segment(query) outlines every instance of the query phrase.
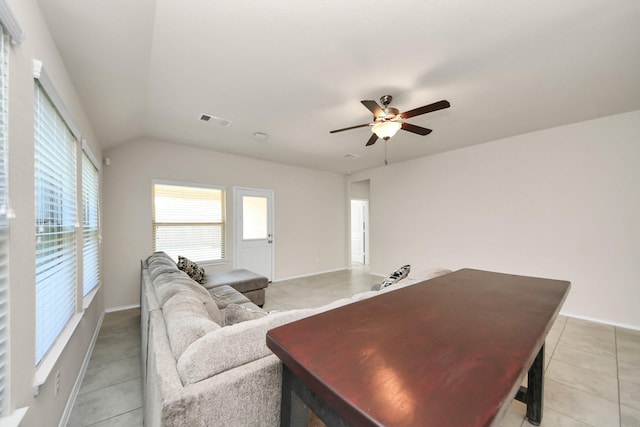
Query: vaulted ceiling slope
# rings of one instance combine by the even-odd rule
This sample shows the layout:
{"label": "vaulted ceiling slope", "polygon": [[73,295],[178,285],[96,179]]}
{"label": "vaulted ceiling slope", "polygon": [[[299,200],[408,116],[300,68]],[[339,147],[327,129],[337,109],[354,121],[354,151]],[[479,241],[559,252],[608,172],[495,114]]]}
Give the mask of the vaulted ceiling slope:
{"label": "vaulted ceiling slope", "polygon": [[[383,165],[385,143],[364,148],[371,132],[367,127],[330,135],[330,130],[370,121],[372,116],[359,101],[393,94],[393,106],[402,111],[447,98],[453,107],[411,119],[411,123],[435,130],[426,137],[402,131],[386,144],[390,163],[570,123],[640,109],[640,2],[636,0],[543,0],[537,1],[403,0],[388,2],[364,0],[276,1],[149,0],[37,0],[102,146],[108,148],[144,137],[209,148],[213,150],[340,173],[352,172]],[[199,120],[203,113],[232,121],[229,127]],[[254,132],[268,133],[266,141],[254,138]]]}

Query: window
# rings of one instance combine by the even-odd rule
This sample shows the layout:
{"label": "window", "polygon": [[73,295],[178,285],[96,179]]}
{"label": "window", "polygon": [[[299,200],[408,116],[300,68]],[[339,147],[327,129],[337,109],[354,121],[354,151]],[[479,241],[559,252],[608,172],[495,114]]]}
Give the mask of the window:
{"label": "window", "polygon": [[82,164],[82,187],[83,219],[83,296],[85,296],[98,285],[100,281],[99,258],[99,181],[98,170],[88,153],[90,153],[87,147],[83,147]]}
{"label": "window", "polygon": [[9,301],[8,288],[8,261],[9,251],[8,244],[9,234],[8,213],[7,168],[8,122],[8,48],[9,37],[0,24],[0,416],[5,414],[6,405],[5,398],[7,385],[7,378],[8,330]]}
{"label": "window", "polygon": [[153,239],[155,251],[163,251],[175,259],[180,255],[197,262],[219,260],[225,259],[225,193],[223,189],[207,187],[187,186],[159,183],[153,183]]}
{"label": "window", "polygon": [[7,168],[8,136],[9,56],[9,44],[19,45],[24,37],[23,31],[5,0],[0,0],[0,417],[7,416],[7,401],[9,382],[7,376],[9,362],[8,357],[9,337],[8,330],[9,308],[9,220],[12,215],[9,205],[7,178],[8,172]]}
{"label": "window", "polygon": [[76,237],[77,215],[76,180],[76,138],[42,86],[38,79],[35,86],[35,152],[36,242],[36,365],[42,360],[75,312],[77,295],[76,286]]}

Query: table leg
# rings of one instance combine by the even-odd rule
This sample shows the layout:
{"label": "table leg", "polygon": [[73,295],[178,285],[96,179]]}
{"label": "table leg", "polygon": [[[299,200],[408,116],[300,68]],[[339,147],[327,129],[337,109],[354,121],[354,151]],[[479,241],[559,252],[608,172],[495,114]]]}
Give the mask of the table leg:
{"label": "table leg", "polygon": [[527,413],[526,415],[529,422],[535,425],[540,425],[542,419],[543,407],[544,381],[544,343],[534,361],[528,373],[527,400]]}
{"label": "table leg", "polygon": [[313,392],[285,365],[283,365],[282,401],[281,406],[281,427],[307,427],[309,420],[309,409],[328,427],[349,427],[348,423]]}
{"label": "table leg", "polygon": [[527,405],[526,417],[530,423],[537,426],[541,424],[543,408],[544,380],[544,344],[543,344],[528,372],[528,387],[521,387],[516,395],[515,399],[524,403]]}
{"label": "table leg", "polygon": [[282,399],[281,406],[281,427],[307,426],[308,422],[308,413],[306,407],[298,395],[294,392],[294,383],[297,378],[286,365],[283,365]]}

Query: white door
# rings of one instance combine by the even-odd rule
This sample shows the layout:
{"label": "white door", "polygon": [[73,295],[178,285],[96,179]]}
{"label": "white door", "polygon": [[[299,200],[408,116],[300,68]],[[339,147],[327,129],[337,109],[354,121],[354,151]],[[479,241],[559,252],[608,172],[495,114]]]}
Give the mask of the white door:
{"label": "white door", "polygon": [[368,200],[351,199],[351,258],[352,262],[363,264],[368,264]]}
{"label": "white door", "polygon": [[243,268],[265,276],[271,281],[273,277],[274,254],[273,217],[273,192],[268,190],[234,187],[234,221],[235,225],[234,268]]}

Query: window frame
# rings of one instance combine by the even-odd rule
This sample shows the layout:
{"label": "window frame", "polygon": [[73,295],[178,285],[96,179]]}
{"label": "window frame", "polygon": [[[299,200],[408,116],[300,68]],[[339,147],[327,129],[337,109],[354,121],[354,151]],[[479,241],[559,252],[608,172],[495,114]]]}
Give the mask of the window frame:
{"label": "window frame", "polygon": [[[74,138],[74,148],[73,162],[75,183],[74,187],[75,197],[73,203],[76,215],[75,228],[75,240],[74,291],[73,295],[74,305],[73,314],[42,358],[38,362],[34,352],[35,370],[33,385],[34,389],[34,395],[38,395],[40,388],[50,376],[76,330],[84,317],[84,313],[100,288],[96,287],[83,298],[82,285],[80,284],[83,259],[82,254],[83,249],[81,224],[82,216],[82,178],[81,174],[82,154],[82,142],[88,148],[72,115],[66,106],[42,62],[34,58],[33,63],[34,93],[34,109],[35,105],[36,86],[40,86],[67,128]],[[100,164],[89,150],[95,166]],[[98,191],[101,190],[99,177],[98,184]],[[34,125],[34,146],[36,129]],[[37,342],[38,337],[37,332],[34,338]],[[37,290],[36,293],[36,301],[34,301],[37,307]],[[101,198],[99,193],[97,198]]]}
{"label": "window frame", "polygon": [[[100,254],[101,232],[100,215],[100,168],[99,163],[88,145],[86,140],[82,139],[81,167],[82,171],[81,187],[82,193],[82,267],[83,271],[82,284],[82,297],[85,298],[95,289],[99,287],[101,283]],[[92,271],[86,267],[91,266]],[[91,259],[93,254],[96,259]],[[92,199],[87,200],[88,197]]]}
{"label": "window frame", "polygon": [[[187,182],[170,181],[153,179],[151,187],[151,219],[152,251],[164,251],[174,259],[176,260],[179,255],[184,256],[195,262],[202,264],[209,265],[222,264],[227,262],[227,254],[228,250],[227,239],[227,217],[226,208],[227,204],[226,200],[227,194],[226,187],[222,186]],[[188,189],[195,189],[214,190],[220,192],[220,212],[221,220],[218,222],[201,222],[196,224],[203,225],[209,224],[220,228],[220,250],[221,254],[220,258],[209,257],[201,258],[194,256],[191,258],[187,255],[190,250],[186,249],[180,253],[180,249],[172,250],[168,250],[158,245],[157,232],[157,227],[168,226],[182,226],[187,227],[194,222],[162,222],[156,221],[157,208],[156,205],[156,185],[165,186],[169,186],[182,187]]]}
{"label": "window frame", "polygon": [[9,50],[8,43],[10,35],[5,29],[2,21],[0,21],[0,417],[6,416],[8,409],[8,401],[10,381],[9,376],[10,349],[9,318],[10,314],[9,299],[10,288],[9,283],[9,263],[10,247],[9,234],[11,211],[9,206],[8,175],[8,158],[9,128],[8,124],[9,90]]}
{"label": "window frame", "polygon": [[10,273],[9,268],[10,246],[10,220],[15,217],[10,201],[9,186],[8,154],[9,150],[9,86],[10,72],[9,67],[11,49],[9,45],[18,46],[24,41],[24,32],[6,0],[0,0],[0,19],[1,45],[0,60],[2,64],[0,72],[0,98],[2,119],[0,121],[1,130],[0,153],[2,157],[0,174],[2,178],[0,208],[0,338],[0,370],[0,423],[11,417],[17,426],[26,412],[25,408],[14,410],[9,404],[11,393],[11,375],[10,338],[9,327],[11,311],[10,302]]}
{"label": "window frame", "polygon": [[36,366],[40,364],[55,344],[77,310],[78,262],[78,173],[77,169],[78,141],[51,97],[37,78],[34,84],[34,117],[36,228],[36,351],[35,356]]}

